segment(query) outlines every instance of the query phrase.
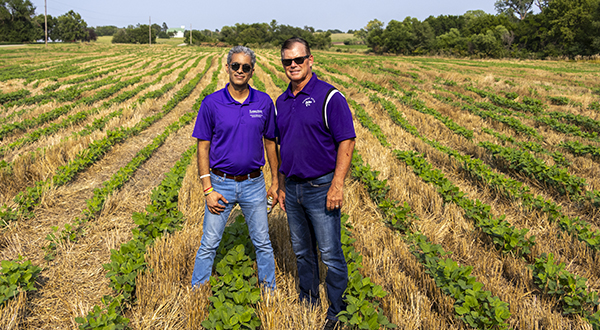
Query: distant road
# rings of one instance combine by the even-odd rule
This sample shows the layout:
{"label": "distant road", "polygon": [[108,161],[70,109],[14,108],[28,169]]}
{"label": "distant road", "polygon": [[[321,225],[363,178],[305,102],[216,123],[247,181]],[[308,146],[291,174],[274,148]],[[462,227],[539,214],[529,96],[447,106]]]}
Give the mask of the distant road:
{"label": "distant road", "polygon": [[16,44],[18,45],[0,45],[0,47],[24,47],[28,45]]}

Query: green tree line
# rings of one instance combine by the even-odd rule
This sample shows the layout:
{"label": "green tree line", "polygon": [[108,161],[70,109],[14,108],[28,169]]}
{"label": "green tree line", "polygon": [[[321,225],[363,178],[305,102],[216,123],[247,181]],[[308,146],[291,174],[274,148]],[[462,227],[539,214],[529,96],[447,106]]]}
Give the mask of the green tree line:
{"label": "green tree line", "polygon": [[[35,8],[30,0],[0,0],[0,42],[31,42],[45,38],[45,20],[44,15],[39,15],[35,16]],[[96,40],[96,35],[94,30],[88,27],[86,23],[79,14],[72,10],[58,17],[47,16],[48,34],[48,39],[55,41],[59,40],[68,42],[75,41],[87,41]]]}
{"label": "green tree line", "polygon": [[408,16],[402,21],[392,20],[386,24],[376,19],[372,20],[362,29],[354,32],[355,36],[363,40],[374,53],[391,53],[409,55],[432,54],[467,56],[537,58],[580,55],[587,56],[600,54],[600,0],[498,0],[495,4],[498,13],[494,15],[478,10],[455,16],[451,15],[430,16],[422,21]]}
{"label": "green tree line", "polygon": [[[306,26],[303,28],[280,24],[278,24],[276,20],[272,20],[269,24],[265,23],[251,23],[253,24],[238,23],[233,26],[225,26],[219,31],[202,30],[204,31],[193,30],[192,35],[192,40],[193,44],[221,42],[232,45],[240,45],[258,47],[280,47],[283,42],[290,37],[297,36],[301,37],[308,41],[312,48],[319,49],[325,49],[329,47],[331,43],[331,31],[315,33],[314,27]],[[189,43],[189,31],[185,31],[185,38],[184,42]]]}

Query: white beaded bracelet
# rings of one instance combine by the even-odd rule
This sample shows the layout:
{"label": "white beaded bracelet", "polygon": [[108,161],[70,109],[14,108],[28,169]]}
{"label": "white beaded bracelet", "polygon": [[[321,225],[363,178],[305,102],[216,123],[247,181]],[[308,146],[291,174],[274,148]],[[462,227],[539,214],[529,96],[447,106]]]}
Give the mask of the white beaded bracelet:
{"label": "white beaded bracelet", "polygon": [[200,176],[200,179],[202,179],[206,177],[209,177],[210,175],[211,174],[207,174]]}

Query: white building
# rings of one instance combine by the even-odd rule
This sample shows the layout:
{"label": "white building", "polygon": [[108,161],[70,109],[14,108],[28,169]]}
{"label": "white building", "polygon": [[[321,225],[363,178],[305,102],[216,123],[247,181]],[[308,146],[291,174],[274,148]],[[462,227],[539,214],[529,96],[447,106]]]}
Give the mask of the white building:
{"label": "white building", "polygon": [[181,26],[181,28],[169,28],[167,31],[167,33],[173,32],[174,33],[173,38],[184,38],[185,26]]}

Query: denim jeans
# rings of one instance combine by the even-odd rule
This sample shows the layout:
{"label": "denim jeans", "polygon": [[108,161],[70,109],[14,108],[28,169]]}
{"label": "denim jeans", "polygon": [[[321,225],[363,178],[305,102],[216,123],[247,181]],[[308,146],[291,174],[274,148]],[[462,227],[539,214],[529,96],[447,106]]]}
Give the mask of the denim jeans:
{"label": "denim jeans", "polygon": [[306,181],[295,181],[288,178],[285,181],[286,195],[285,204],[293,249],[297,259],[300,291],[300,300],[316,304],[320,302],[318,287],[319,283],[319,265],[317,251],[318,246],[324,264],[328,267],[326,281],[327,294],[330,304],[327,314],[327,318],[337,320],[337,314],[347,308],[343,300],[348,280],[348,271],[341,244],[341,214],[340,210],[327,211],[326,206],[327,193],[331,185],[333,173],[331,173],[312,180]]}
{"label": "denim jeans", "polygon": [[275,265],[272,246],[270,241],[266,203],[266,192],[263,174],[255,178],[250,178],[241,182],[218,176],[211,172],[211,182],[215,191],[223,195],[229,203],[225,206],[225,210],[218,215],[210,213],[206,204],[203,227],[203,233],[200,246],[197,253],[191,282],[193,286],[209,281],[217,249],[221,240],[229,215],[236,203],[240,205],[248,226],[250,237],[255,247],[259,281],[271,289],[275,289]]}

